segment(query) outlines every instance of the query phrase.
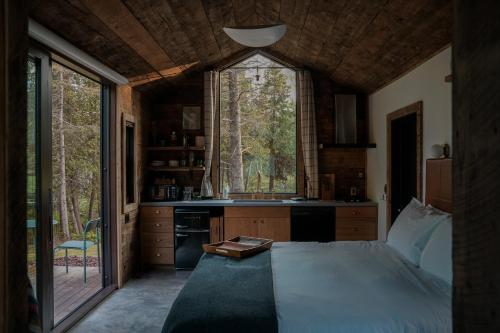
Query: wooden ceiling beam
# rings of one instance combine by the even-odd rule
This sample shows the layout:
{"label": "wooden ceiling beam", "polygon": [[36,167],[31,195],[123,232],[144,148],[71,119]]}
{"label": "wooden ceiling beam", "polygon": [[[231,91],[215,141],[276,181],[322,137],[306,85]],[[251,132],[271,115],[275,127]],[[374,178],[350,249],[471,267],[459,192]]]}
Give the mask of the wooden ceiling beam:
{"label": "wooden ceiling beam", "polygon": [[151,35],[120,0],[81,0],[84,5],[89,9],[91,13],[97,17],[114,32],[128,45],[133,49],[148,63],[157,71],[160,71],[177,66],[152,37]]}

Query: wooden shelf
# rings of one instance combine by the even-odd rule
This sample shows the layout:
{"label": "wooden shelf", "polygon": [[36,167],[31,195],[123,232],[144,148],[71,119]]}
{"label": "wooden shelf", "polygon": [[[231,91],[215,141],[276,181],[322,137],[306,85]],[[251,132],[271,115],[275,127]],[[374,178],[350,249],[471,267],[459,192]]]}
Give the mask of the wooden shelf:
{"label": "wooden shelf", "polygon": [[146,148],[148,149],[146,150],[155,151],[204,151],[206,147],[202,146],[200,147],[194,146],[185,147],[183,146],[151,146]]}
{"label": "wooden shelf", "polygon": [[180,172],[201,171],[205,171],[205,167],[170,167],[166,166],[162,167],[152,167],[150,166],[146,168],[150,171],[163,172]]}

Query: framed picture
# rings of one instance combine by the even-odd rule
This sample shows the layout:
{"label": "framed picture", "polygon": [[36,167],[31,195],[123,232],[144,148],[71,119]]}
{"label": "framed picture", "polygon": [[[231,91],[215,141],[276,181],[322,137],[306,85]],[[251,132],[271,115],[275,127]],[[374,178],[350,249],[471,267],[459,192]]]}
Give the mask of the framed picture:
{"label": "framed picture", "polygon": [[183,129],[186,130],[199,130],[201,127],[201,106],[183,106]]}

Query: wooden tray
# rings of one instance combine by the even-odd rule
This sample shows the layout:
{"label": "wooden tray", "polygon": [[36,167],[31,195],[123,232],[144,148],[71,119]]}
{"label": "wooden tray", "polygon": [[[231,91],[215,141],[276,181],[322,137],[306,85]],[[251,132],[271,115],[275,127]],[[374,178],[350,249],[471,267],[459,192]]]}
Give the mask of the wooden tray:
{"label": "wooden tray", "polygon": [[270,249],[274,240],[243,236],[239,236],[232,239],[226,241],[209,244],[204,244],[203,248],[206,253],[210,253],[228,257],[243,258],[251,256],[263,251]]}

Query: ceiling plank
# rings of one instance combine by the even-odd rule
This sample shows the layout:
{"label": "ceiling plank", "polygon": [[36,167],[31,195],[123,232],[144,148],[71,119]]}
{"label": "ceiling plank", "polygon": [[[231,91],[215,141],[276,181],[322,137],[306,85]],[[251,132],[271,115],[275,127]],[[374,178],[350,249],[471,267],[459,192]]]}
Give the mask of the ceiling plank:
{"label": "ceiling plank", "polygon": [[244,46],[237,43],[230,38],[223,30],[224,27],[236,26],[236,22],[233,9],[231,4],[224,0],[208,0],[204,2],[204,7],[215,38],[220,48],[222,54],[224,58],[229,56],[245,48]]}
{"label": "ceiling plank", "polygon": [[36,21],[72,43],[77,47],[92,55],[108,66],[114,69],[121,74],[128,77],[150,72],[154,70],[150,65],[131,48],[127,45],[110,29],[100,20],[96,17],[77,0],[40,0],[30,9],[30,16]]}
{"label": "ceiling plank", "polygon": [[207,17],[201,0],[184,1],[182,0],[171,0],[169,2],[174,15],[190,40],[192,45],[197,51],[202,64],[206,66],[216,62],[222,58],[222,54]]}
{"label": "ceiling plank", "polygon": [[169,5],[166,1],[148,0],[122,0],[129,10],[144,27],[152,37],[177,66],[181,66],[188,63],[199,62],[200,60],[189,39],[184,32],[182,27],[175,18]]}
{"label": "ceiling plank", "polygon": [[156,70],[160,71],[168,68],[175,67],[175,64],[165,52],[152,37],[144,27],[120,0],[81,0],[84,5],[97,17],[112,30],[128,45],[133,49]]}

